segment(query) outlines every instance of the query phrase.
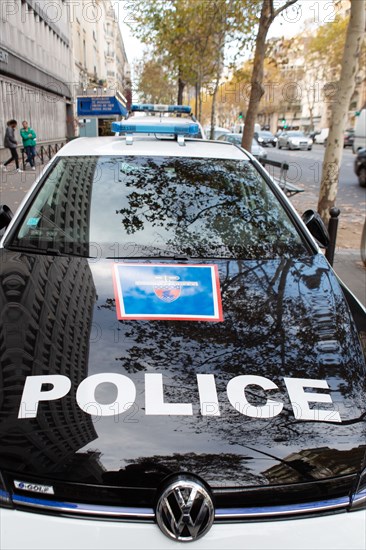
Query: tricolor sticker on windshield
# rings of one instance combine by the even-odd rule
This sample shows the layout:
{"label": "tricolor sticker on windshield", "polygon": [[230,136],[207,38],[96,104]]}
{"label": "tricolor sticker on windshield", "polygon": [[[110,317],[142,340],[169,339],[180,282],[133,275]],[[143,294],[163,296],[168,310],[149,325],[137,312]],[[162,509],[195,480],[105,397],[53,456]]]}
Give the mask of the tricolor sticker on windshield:
{"label": "tricolor sticker on windshield", "polygon": [[117,315],[118,320],[169,320],[223,322],[222,306],[217,265],[165,264],[131,264],[114,264],[114,281]]}

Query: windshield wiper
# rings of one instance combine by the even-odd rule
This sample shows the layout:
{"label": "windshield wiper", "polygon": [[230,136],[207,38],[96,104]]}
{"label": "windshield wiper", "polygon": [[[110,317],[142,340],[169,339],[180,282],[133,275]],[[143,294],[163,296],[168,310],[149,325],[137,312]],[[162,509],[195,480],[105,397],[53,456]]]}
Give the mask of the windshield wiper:
{"label": "windshield wiper", "polygon": [[46,255],[64,257],[79,257],[87,259],[87,258],[93,258],[91,257],[80,254],[74,253],[70,253],[62,252],[58,249],[50,247],[42,248],[35,246],[29,245],[25,246],[13,245],[12,244],[5,247],[8,250],[15,251],[27,253],[32,253]]}
{"label": "windshield wiper", "polygon": [[131,260],[129,261],[138,260],[154,260],[159,261],[163,260],[178,261],[189,261],[196,260],[194,261],[219,260],[238,260],[245,259],[241,257],[211,255],[193,256],[176,255],[172,256],[109,256],[104,259],[113,260]]}
{"label": "windshield wiper", "polygon": [[167,256],[163,255],[159,256],[107,256],[106,259],[121,260],[179,260],[188,261],[194,259],[200,259],[202,258],[194,257],[189,257],[185,255],[181,255],[177,254],[178,255]]}

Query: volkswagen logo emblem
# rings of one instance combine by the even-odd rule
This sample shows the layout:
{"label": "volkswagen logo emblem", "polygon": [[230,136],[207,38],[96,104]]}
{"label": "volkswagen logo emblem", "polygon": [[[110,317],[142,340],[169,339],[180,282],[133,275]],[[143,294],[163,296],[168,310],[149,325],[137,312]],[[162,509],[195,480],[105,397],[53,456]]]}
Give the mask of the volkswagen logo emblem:
{"label": "volkswagen logo emblem", "polygon": [[160,529],[167,536],[177,541],[186,542],[193,541],[201,537],[207,533],[211,527],[213,522],[215,513],[212,499],[208,491],[205,487],[199,480],[185,476],[182,476],[172,481],[165,487],[158,500],[156,508],[156,519]]}

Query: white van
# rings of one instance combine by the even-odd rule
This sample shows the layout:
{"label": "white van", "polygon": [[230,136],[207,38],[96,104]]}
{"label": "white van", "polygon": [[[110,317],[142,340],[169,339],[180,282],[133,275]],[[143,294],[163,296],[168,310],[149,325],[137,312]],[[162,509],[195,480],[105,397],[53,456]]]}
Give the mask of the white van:
{"label": "white van", "polygon": [[353,150],[353,153],[357,153],[359,149],[366,148],[366,108],[361,110],[360,115],[356,119],[355,130],[355,134],[354,141],[352,146]]}
{"label": "white van", "polygon": [[326,141],[328,137],[329,133],[329,128],[325,128],[321,129],[320,133],[315,135],[314,140],[315,143],[320,144],[324,144]]}
{"label": "white van", "polygon": [[[236,124],[233,128],[233,133],[243,133],[245,124],[243,123],[239,123],[241,124]],[[261,127],[259,123],[255,123],[254,128],[254,132],[258,132],[261,131]]]}

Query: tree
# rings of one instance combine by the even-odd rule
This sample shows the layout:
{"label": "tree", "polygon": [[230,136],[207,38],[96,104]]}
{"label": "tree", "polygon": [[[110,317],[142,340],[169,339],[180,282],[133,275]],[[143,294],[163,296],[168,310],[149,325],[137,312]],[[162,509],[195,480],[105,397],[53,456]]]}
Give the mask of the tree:
{"label": "tree", "polygon": [[137,81],[137,90],[145,101],[149,103],[169,104],[173,103],[176,91],[175,85],[160,59],[148,58],[140,62],[136,65]]}
{"label": "tree", "polygon": [[341,73],[337,93],[331,107],[331,121],[323,165],[318,205],[318,211],[324,221],[329,222],[329,211],[335,204],[338,187],[338,179],[343,149],[343,134],[350,102],[355,86],[355,79],[358,67],[365,34],[365,1],[358,0],[351,3],[350,15],[341,65]]}
{"label": "tree", "polygon": [[263,81],[265,53],[266,49],[266,39],[270,26],[276,17],[290,6],[296,3],[297,0],[286,0],[284,4],[276,9],[274,6],[274,0],[263,0],[258,30],[256,38],[254,61],[251,83],[251,89],[247,114],[245,121],[245,125],[243,134],[242,145],[246,150],[251,151],[251,147],[254,130],[254,126],[256,119],[261,98],[264,94],[264,90],[262,85]]}
{"label": "tree", "polygon": [[307,46],[307,57],[309,61],[317,63],[325,78],[326,78],[330,71],[339,71],[341,66],[346,37],[348,18],[342,17],[338,15],[333,21],[320,26],[315,33],[310,39]]}
{"label": "tree", "polygon": [[164,1],[138,0],[135,6],[135,21],[140,24],[132,30],[137,34],[142,41],[153,46],[154,50],[166,67],[169,67],[177,82],[177,102],[181,105],[183,98],[183,92],[187,83],[198,86],[199,91],[203,81],[211,79],[214,73],[212,39],[215,34],[213,26],[216,5],[219,1],[213,2],[214,6],[210,5],[210,9],[206,14],[207,3],[202,0],[191,2],[187,0],[168,0]]}
{"label": "tree", "polygon": [[207,86],[213,82],[217,93],[217,87],[221,77],[224,64],[224,48],[230,41],[237,40],[239,45],[244,40],[252,37],[254,25],[254,17],[259,0],[185,0],[138,0],[135,4],[134,17],[138,25],[132,29],[142,41],[153,46],[155,52],[161,57],[176,79],[178,86],[178,103],[182,103],[184,87],[187,83],[196,87],[197,114],[200,115],[201,101],[200,93],[203,86]]}

